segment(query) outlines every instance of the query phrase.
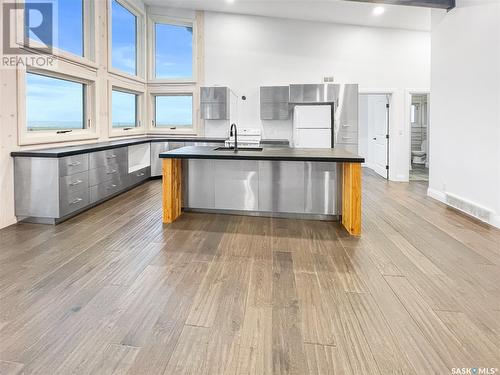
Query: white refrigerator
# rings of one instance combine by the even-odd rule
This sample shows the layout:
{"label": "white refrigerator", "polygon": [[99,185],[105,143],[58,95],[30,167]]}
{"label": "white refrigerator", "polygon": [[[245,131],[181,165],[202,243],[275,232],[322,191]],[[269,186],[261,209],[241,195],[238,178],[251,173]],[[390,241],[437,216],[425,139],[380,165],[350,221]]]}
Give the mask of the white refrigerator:
{"label": "white refrigerator", "polygon": [[296,148],[332,148],[332,122],[331,105],[294,105],[293,122],[293,146]]}

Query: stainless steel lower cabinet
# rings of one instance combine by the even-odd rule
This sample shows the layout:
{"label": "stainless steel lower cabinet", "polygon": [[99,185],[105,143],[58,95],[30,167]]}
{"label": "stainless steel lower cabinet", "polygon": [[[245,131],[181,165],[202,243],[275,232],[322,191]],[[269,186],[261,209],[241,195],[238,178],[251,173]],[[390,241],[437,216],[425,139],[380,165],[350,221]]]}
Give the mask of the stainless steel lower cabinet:
{"label": "stainless steel lower cabinet", "polygon": [[14,157],[15,211],[18,220],[41,223],[54,224],[64,220],[100,202],[135,186],[150,177],[151,170],[150,166],[129,173],[127,153],[127,147],[60,158]]}
{"label": "stainless steel lower cabinet", "polygon": [[340,176],[341,165],[334,163],[328,163],[304,162],[305,169],[304,173],[305,191],[305,200],[304,213],[321,214],[327,215],[332,214],[340,214],[339,204],[341,197],[340,195],[342,190]]}
{"label": "stainless steel lower cabinet", "polygon": [[266,161],[259,161],[259,211],[281,212],[304,213],[305,201],[305,162],[286,162],[278,161],[274,162]]}
{"label": "stainless steel lower cabinet", "polygon": [[98,184],[94,186],[91,186],[90,191],[90,197],[91,203],[94,203],[104,199],[109,196],[113,195],[119,192],[124,189],[124,182],[121,176],[113,176],[112,178],[104,182]]}
{"label": "stainless steel lower cabinet", "polygon": [[83,209],[89,205],[90,199],[89,190],[87,186],[80,187],[82,188],[71,191],[66,194],[60,194],[60,209],[59,216],[64,217],[76,211]]}
{"label": "stainless steel lower cabinet", "polygon": [[190,160],[184,160],[182,167],[184,179],[183,188],[183,205],[186,207],[192,207],[208,209],[213,209],[215,206],[215,189],[214,166],[214,160]]}
{"label": "stainless steel lower cabinet", "polygon": [[300,216],[330,219],[340,214],[338,202],[341,189],[339,188],[338,171],[340,167],[337,163],[297,162],[282,161],[198,160],[192,159],[183,163],[184,208],[193,210],[224,211],[277,216]]}
{"label": "stainless steel lower cabinet", "polygon": [[169,150],[169,142],[151,142],[150,150],[151,152],[150,158],[151,162],[151,177],[157,177],[162,175],[162,161],[159,157],[159,154]]}
{"label": "stainless steel lower cabinet", "polygon": [[128,186],[131,186],[136,185],[148,179],[151,175],[151,167],[147,167],[142,169],[132,172],[128,174]]}
{"label": "stainless steel lower cabinet", "polygon": [[232,210],[237,210],[254,211],[258,210],[259,201],[258,196],[259,180],[258,161],[230,160],[219,160],[214,162],[214,179],[215,177],[214,187],[215,197],[214,202],[216,208]]}

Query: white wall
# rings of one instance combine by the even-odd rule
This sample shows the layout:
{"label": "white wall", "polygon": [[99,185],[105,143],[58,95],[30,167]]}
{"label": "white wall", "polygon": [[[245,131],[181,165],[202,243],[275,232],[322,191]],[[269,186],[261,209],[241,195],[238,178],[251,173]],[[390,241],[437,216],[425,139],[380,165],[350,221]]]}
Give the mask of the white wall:
{"label": "white wall", "polygon": [[500,2],[479,0],[457,0],[457,8],[446,14],[438,11],[433,12],[432,21],[432,48],[430,112],[431,116],[430,131],[430,182],[429,195],[442,200],[446,191],[475,204],[482,206],[494,212],[496,217],[492,218],[492,223],[500,228],[500,52]]}
{"label": "white wall", "polygon": [[[405,89],[420,89],[425,92],[430,86],[430,34],[426,32],[366,27],[261,17],[206,12],[205,17],[205,85],[227,85],[239,95],[247,95],[247,102],[239,101],[238,117],[231,119],[243,127],[262,127],[259,115],[259,86],[264,85],[287,85],[291,83],[310,83],[321,82],[323,77],[333,75],[337,83],[360,83],[360,91],[393,91],[391,114],[391,180],[408,181],[409,151],[409,133],[405,121]],[[267,121],[263,128],[265,138],[290,138],[292,133],[291,121]],[[205,134],[219,136],[227,134],[228,122],[206,121]]]}

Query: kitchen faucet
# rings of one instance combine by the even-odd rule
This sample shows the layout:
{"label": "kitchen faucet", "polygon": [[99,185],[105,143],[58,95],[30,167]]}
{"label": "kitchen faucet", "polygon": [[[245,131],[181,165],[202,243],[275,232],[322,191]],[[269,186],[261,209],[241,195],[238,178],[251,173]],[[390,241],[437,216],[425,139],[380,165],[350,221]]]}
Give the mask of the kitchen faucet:
{"label": "kitchen faucet", "polygon": [[230,137],[233,136],[233,126],[234,128],[234,152],[236,153],[238,151],[237,136],[237,127],[235,123],[232,123],[230,129]]}

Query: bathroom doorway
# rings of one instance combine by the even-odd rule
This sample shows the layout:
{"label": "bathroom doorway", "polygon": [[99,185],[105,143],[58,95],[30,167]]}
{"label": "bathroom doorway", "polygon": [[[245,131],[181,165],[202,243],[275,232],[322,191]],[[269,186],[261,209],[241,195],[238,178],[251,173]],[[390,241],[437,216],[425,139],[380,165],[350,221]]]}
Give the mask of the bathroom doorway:
{"label": "bathroom doorway", "polygon": [[410,118],[410,156],[409,177],[410,181],[423,181],[427,182],[429,179],[429,99],[429,93],[415,93],[411,95]]}

